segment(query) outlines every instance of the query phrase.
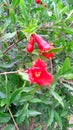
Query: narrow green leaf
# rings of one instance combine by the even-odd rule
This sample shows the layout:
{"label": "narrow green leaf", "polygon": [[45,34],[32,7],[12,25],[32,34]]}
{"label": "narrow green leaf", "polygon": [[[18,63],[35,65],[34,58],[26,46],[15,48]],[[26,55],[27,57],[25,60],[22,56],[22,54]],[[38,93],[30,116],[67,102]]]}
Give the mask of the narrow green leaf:
{"label": "narrow green leaf", "polygon": [[35,88],[31,86],[32,87],[24,87],[22,91],[28,93],[28,92],[32,92]]}
{"label": "narrow green leaf", "polygon": [[43,102],[41,100],[37,98],[34,98],[30,101],[33,103]]}
{"label": "narrow green leaf", "polygon": [[73,79],[73,73],[71,73],[63,75],[63,78],[66,79]]}
{"label": "narrow green leaf", "polygon": [[63,46],[59,46],[61,47],[54,48],[47,52],[45,53],[52,53],[50,52],[58,53],[64,49],[64,47]]}
{"label": "narrow green leaf", "polygon": [[2,92],[0,92],[0,98],[3,98],[1,99],[6,98],[6,94]]}
{"label": "narrow green leaf", "polygon": [[0,58],[4,57],[3,56],[3,54],[1,50],[0,51]]}
{"label": "narrow green leaf", "polygon": [[28,110],[28,113],[27,113],[29,116],[33,116],[34,117],[41,114],[40,112],[33,110]]}
{"label": "narrow green leaf", "polygon": [[12,0],[12,6],[14,7],[19,4],[20,0]]}
{"label": "narrow green leaf", "polygon": [[55,99],[59,101],[58,102],[63,106],[61,107],[64,107],[63,98],[62,100],[61,96],[57,95],[59,94],[54,91],[53,91],[51,92]]}
{"label": "narrow green leaf", "polygon": [[64,86],[65,87],[72,91],[73,91],[73,87],[71,85],[64,83],[62,83]]}
{"label": "narrow green leaf", "polygon": [[11,124],[9,124],[3,129],[6,130],[15,130],[15,126]]}
{"label": "narrow green leaf", "polygon": [[18,88],[20,89],[15,90],[13,94],[11,95],[10,102],[11,103],[17,100],[19,96],[20,92],[21,94],[22,88]]}
{"label": "narrow green leaf", "polygon": [[28,21],[28,14],[26,6],[24,0],[20,0],[20,7],[22,15],[26,22]]}
{"label": "narrow green leaf", "polygon": [[49,117],[47,126],[51,126],[51,125],[54,120],[54,109],[52,109],[50,113],[50,116]]}
{"label": "narrow green leaf", "polygon": [[9,114],[8,113],[4,113],[0,112],[0,123],[7,123],[10,119],[11,118]]}
{"label": "narrow green leaf", "polygon": [[55,119],[56,120],[58,124],[61,128],[62,130],[62,121],[59,115],[56,111],[54,111]]}
{"label": "narrow green leaf", "polygon": [[63,71],[66,71],[71,68],[70,61],[70,59],[68,58],[66,58],[63,65]]}

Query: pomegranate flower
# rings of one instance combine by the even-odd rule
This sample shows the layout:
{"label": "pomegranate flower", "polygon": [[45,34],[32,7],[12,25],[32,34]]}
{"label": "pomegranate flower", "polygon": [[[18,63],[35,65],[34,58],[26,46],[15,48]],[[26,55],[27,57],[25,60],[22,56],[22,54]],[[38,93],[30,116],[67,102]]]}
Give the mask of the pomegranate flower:
{"label": "pomegranate flower", "polygon": [[45,86],[50,85],[53,81],[53,76],[47,71],[45,62],[43,60],[39,59],[34,63],[34,64],[32,68],[29,68],[26,72],[28,73],[29,77],[30,83],[34,83]]}
{"label": "pomegranate flower", "polygon": [[37,44],[39,49],[41,50],[41,54],[47,58],[49,59],[54,57],[54,53],[53,52],[49,53],[46,53],[46,52],[51,50],[52,48],[53,50],[53,46],[42,38],[40,35],[34,34],[33,35],[33,36]]}
{"label": "pomegranate flower", "polygon": [[34,49],[34,39],[32,34],[30,38],[30,39],[26,48],[27,52],[32,52]]}
{"label": "pomegranate flower", "polygon": [[34,1],[38,4],[41,4],[41,0],[36,0]]}
{"label": "pomegranate flower", "polygon": [[[34,34],[32,34],[28,43],[27,47],[26,47],[27,52],[32,52],[34,50],[34,44],[36,42],[38,46],[38,48],[40,49],[41,55],[49,59],[54,57],[54,53],[52,52],[51,53],[48,53],[48,51],[49,51],[54,48],[51,44],[44,40],[40,35]],[[47,53],[46,52],[47,52]]]}

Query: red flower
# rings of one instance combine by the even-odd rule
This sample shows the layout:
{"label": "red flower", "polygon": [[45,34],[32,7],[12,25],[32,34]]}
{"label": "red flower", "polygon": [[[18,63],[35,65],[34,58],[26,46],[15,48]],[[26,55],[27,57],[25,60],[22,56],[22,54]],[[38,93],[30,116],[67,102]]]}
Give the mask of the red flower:
{"label": "red flower", "polygon": [[[41,55],[45,56],[47,58],[49,59],[54,57],[54,53],[52,52],[51,53],[48,53],[48,51],[50,51],[51,49],[53,49],[53,46],[42,38],[40,35],[37,35],[37,34],[32,34],[29,41],[27,47],[26,47],[27,52],[32,52],[34,50],[34,43],[36,42],[38,46],[38,48],[40,49],[41,52]],[[47,52],[47,53],[46,53]]]}
{"label": "red flower", "polygon": [[41,0],[36,0],[34,1],[38,4],[41,4]]}
{"label": "red flower", "polygon": [[34,34],[33,35],[33,36],[35,40],[38,45],[38,47],[41,51],[41,54],[47,58],[49,59],[54,57],[54,53],[53,52],[51,53],[44,53],[46,52],[54,48],[53,47],[53,46],[42,38],[40,35]]}
{"label": "red flower", "polygon": [[31,68],[26,71],[29,75],[30,84],[31,83],[36,83],[37,84],[46,86],[51,84],[53,81],[53,76],[49,73],[48,72],[46,69],[46,65],[44,61],[40,59],[38,59],[35,63],[32,68]]}
{"label": "red flower", "polygon": [[34,49],[34,39],[32,34],[30,38],[30,39],[26,48],[27,52],[32,52]]}

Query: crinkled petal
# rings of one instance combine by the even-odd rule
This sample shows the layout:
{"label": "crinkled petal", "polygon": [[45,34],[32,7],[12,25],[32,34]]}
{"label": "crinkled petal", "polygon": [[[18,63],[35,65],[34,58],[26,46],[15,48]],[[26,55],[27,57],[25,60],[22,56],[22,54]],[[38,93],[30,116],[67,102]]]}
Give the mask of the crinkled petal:
{"label": "crinkled petal", "polygon": [[45,69],[46,69],[46,63],[42,60],[40,58],[34,63],[33,67],[39,67]]}

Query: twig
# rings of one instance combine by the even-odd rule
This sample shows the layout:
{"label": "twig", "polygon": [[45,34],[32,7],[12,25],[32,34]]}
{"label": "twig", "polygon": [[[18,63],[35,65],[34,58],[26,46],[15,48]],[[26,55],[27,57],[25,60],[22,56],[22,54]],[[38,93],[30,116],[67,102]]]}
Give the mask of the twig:
{"label": "twig", "polygon": [[49,22],[47,25],[43,24],[38,28],[40,29],[46,28],[50,28],[55,24],[53,22]]}
{"label": "twig", "polygon": [[17,71],[10,72],[6,72],[0,73],[0,75],[12,74],[14,74],[18,73],[18,69]]}
{"label": "twig", "polygon": [[68,80],[60,79],[61,82],[63,82],[73,85],[73,80]]}
{"label": "twig", "polygon": [[8,110],[13,121],[15,126],[16,130],[19,130],[19,128],[16,122],[10,109],[9,107]]}
{"label": "twig", "polygon": [[52,75],[53,73],[53,68],[52,59],[49,60],[50,64],[50,69]]}
{"label": "twig", "polygon": [[13,43],[10,45],[9,45],[7,49],[3,51],[3,54],[5,54],[14,46],[16,46],[14,45],[22,41],[25,37],[21,38],[23,39],[18,40],[15,44]]}

